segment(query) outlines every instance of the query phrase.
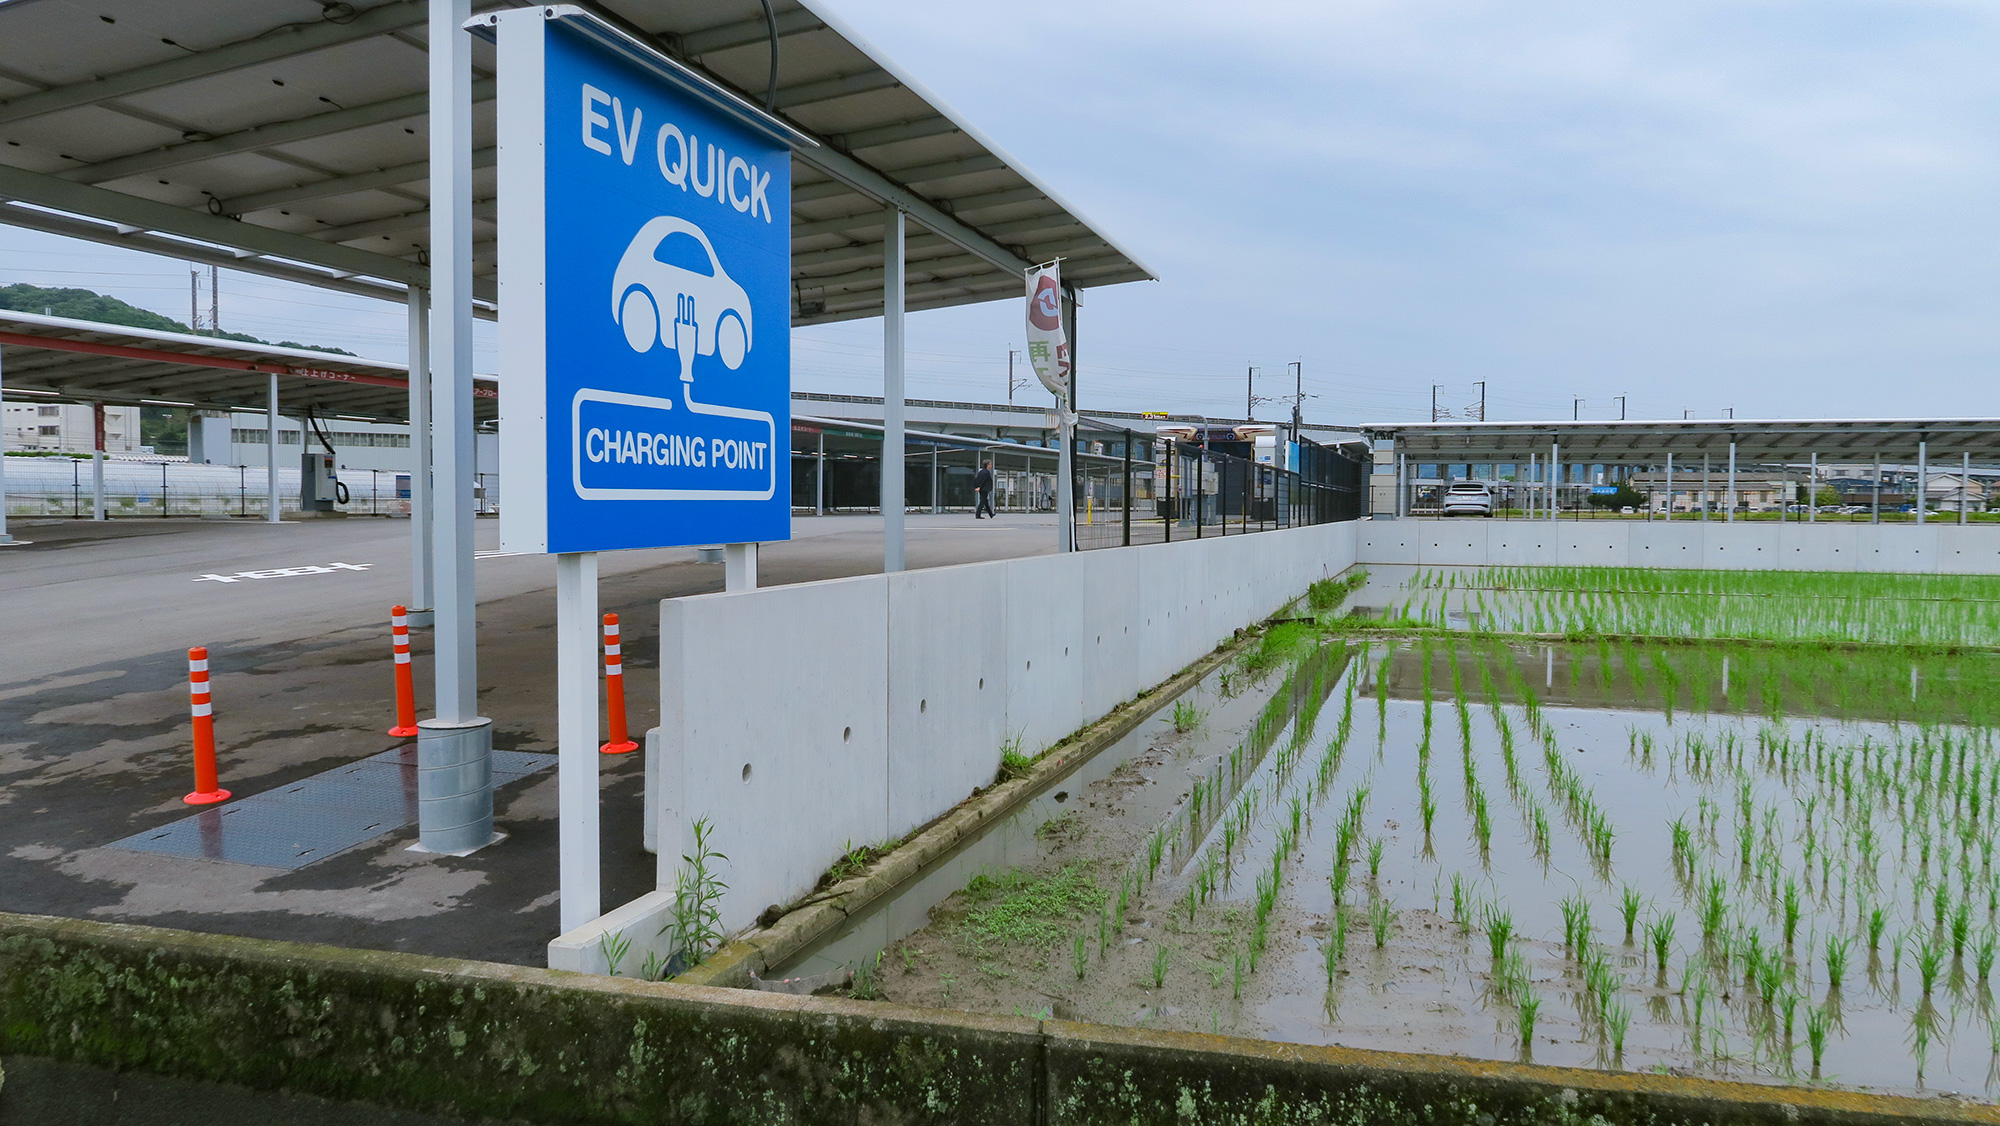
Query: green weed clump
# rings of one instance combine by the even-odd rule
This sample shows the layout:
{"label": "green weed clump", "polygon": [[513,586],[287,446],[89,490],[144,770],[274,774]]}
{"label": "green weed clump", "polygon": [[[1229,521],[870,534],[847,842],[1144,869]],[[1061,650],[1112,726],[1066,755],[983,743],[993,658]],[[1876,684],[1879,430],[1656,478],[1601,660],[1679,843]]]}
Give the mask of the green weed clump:
{"label": "green weed clump", "polygon": [[[1103,893],[1092,876],[1089,864],[1080,862],[1066,866],[1052,874],[1038,877],[1015,869],[992,877],[983,873],[972,878],[964,892],[969,905],[960,931],[974,948],[1011,947],[1046,949],[1060,944],[1079,918],[1097,907]],[[1121,884],[1116,922],[1121,930],[1128,892]]]}

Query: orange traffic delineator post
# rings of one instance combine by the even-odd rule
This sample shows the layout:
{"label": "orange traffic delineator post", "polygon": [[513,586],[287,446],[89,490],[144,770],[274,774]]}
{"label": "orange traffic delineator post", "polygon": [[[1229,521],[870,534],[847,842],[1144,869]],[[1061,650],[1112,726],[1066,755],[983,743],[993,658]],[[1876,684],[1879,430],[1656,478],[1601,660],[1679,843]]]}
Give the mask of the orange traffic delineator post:
{"label": "orange traffic delineator post", "polygon": [[232,793],[219,787],[215,749],[207,651],[204,646],[189,649],[190,696],[194,744],[195,791],[184,796],[184,803],[201,805],[218,803],[229,798]]}
{"label": "orange traffic delineator post", "polygon": [[392,637],[397,715],[396,724],[386,731],[388,735],[406,738],[419,735],[416,719],[407,612],[403,605],[392,606]]}
{"label": "orange traffic delineator post", "polygon": [[623,754],[637,750],[637,744],[628,738],[622,671],[621,637],[618,616],[614,613],[603,614],[605,666],[609,720],[609,740],[599,748],[602,754]]}

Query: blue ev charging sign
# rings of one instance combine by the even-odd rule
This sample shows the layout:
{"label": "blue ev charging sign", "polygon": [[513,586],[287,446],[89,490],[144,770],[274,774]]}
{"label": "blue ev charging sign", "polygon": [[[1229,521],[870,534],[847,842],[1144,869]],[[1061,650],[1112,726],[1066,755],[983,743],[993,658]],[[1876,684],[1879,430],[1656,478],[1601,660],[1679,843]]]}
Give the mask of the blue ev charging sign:
{"label": "blue ev charging sign", "polygon": [[495,29],[498,61],[502,546],[506,551],[561,552],[789,539],[790,148],[812,141],[573,6],[499,12],[477,22]]}

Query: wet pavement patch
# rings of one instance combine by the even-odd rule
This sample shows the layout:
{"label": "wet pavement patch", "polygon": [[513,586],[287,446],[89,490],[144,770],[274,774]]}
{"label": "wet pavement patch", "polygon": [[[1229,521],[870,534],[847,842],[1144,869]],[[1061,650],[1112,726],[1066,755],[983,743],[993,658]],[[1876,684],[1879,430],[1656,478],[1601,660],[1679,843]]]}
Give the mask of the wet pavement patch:
{"label": "wet pavement patch", "polygon": [[[239,801],[202,810],[181,819],[110,843],[106,847],[294,871],[417,821],[417,780],[416,747],[412,745],[392,749]],[[497,750],[493,752],[493,784],[496,788],[554,766],[555,755]]]}

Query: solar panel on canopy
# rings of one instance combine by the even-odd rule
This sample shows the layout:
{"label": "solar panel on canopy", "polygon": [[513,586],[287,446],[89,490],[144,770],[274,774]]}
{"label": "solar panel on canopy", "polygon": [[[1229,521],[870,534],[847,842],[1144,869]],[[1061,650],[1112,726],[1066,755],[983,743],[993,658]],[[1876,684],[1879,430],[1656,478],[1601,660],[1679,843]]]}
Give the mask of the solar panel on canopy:
{"label": "solar panel on canopy", "polygon": [[[0,221],[386,297],[427,277],[426,0],[277,0],[253,5],[234,0],[102,0],[87,6],[62,0],[19,0],[0,6],[0,193]],[[1064,256],[1066,282],[1082,287],[1145,279],[1153,274],[1056,194],[838,21],[802,0],[773,0],[778,45],[776,112],[823,142],[822,151],[797,157],[793,210],[794,322],[811,324],[880,312],[884,200],[904,206],[923,231],[909,238],[908,308],[921,309],[1013,296],[1024,265]],[[758,0],[606,0],[585,5],[761,104],[769,83],[771,33]],[[482,42],[474,47],[475,277],[484,299],[494,298],[493,50]]]}

